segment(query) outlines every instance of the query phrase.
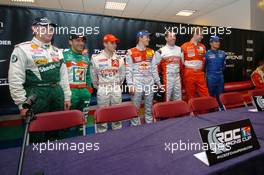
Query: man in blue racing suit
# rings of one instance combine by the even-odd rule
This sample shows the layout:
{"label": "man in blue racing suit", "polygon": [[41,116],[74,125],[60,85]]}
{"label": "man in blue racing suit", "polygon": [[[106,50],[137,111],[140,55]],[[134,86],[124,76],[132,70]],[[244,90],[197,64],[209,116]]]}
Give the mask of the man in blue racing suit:
{"label": "man in blue racing suit", "polygon": [[211,96],[216,97],[217,101],[222,109],[222,105],[219,98],[220,94],[224,91],[224,78],[225,60],[227,55],[224,51],[220,50],[219,51],[220,45],[220,38],[217,36],[211,36],[210,41],[211,49],[207,51],[205,58],[206,60],[205,67],[208,90]]}

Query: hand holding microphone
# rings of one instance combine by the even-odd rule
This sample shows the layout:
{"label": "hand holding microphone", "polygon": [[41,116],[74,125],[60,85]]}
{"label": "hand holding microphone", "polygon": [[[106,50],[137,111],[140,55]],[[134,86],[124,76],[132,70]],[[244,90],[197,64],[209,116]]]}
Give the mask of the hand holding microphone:
{"label": "hand holding microphone", "polygon": [[25,117],[27,112],[32,106],[35,102],[37,98],[38,97],[34,94],[30,96],[29,96],[26,101],[22,104],[23,109],[20,110],[20,116],[24,117],[23,118]]}

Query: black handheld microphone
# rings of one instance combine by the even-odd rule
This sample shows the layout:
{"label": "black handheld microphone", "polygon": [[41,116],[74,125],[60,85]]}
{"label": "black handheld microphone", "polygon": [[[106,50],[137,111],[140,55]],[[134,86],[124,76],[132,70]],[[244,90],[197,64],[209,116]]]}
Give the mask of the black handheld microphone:
{"label": "black handheld microphone", "polygon": [[24,109],[28,109],[32,107],[32,106],[35,102],[37,98],[38,97],[34,94],[30,96],[29,96],[26,101],[22,104],[22,106]]}

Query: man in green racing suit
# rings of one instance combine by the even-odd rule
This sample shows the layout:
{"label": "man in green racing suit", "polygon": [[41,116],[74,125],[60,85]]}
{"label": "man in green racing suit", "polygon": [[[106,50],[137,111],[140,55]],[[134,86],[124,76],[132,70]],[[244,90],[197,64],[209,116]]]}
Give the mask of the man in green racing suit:
{"label": "man in green racing suit", "polygon": [[14,50],[11,56],[8,76],[10,92],[12,98],[19,108],[21,117],[24,117],[28,109],[23,109],[23,104],[30,95],[36,95],[36,100],[32,107],[33,112],[36,113],[65,110],[70,108],[71,91],[69,87],[67,69],[63,61],[63,57],[62,52],[51,44],[52,36],[53,38],[55,24],[45,17],[40,18],[36,18],[32,26],[34,36],[32,40],[27,42],[24,42],[15,46]]}
{"label": "man in green racing suit", "polygon": [[85,119],[88,115],[88,108],[90,101],[91,95],[93,90],[91,85],[90,72],[90,61],[88,57],[87,51],[88,50],[84,49],[86,38],[81,34],[71,34],[69,40],[70,49],[64,51],[63,56],[64,54],[64,60],[68,69],[68,77],[71,90],[72,94],[71,101],[71,109],[77,109],[83,112],[85,116]]}

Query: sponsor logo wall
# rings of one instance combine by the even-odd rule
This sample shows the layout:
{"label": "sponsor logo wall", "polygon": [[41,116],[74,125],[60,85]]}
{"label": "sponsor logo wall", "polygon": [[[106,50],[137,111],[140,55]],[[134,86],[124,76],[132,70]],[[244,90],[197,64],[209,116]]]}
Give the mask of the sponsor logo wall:
{"label": "sponsor logo wall", "polygon": [[[83,33],[87,36],[87,42],[86,46],[88,50],[88,55],[98,54],[102,48],[102,36],[108,33],[112,33],[122,41],[118,46],[118,54],[125,56],[126,49],[134,47],[136,43],[136,32],[142,29],[146,29],[153,33],[151,41],[150,47],[156,50],[165,44],[164,37],[164,32],[169,30],[178,33],[177,38],[177,46],[182,44],[190,39],[190,28],[193,25],[184,24],[142,20],[113,17],[70,12],[31,8],[3,6],[0,6],[1,15],[0,16],[0,102],[0,115],[2,109],[10,108],[14,105],[9,93],[8,84],[7,80],[10,57],[15,44],[30,40],[32,37],[31,25],[35,17],[46,16],[61,27],[56,30],[57,35],[54,38],[54,45],[60,48],[68,48],[68,34],[76,32]],[[209,48],[209,39],[210,35],[217,35],[223,38],[222,49],[228,53],[225,81],[227,82],[249,80],[250,74],[255,68],[259,59],[263,58],[264,42],[264,32],[252,31],[246,30],[232,29],[232,23],[229,27],[213,27],[203,26],[206,32],[202,42]]]}

